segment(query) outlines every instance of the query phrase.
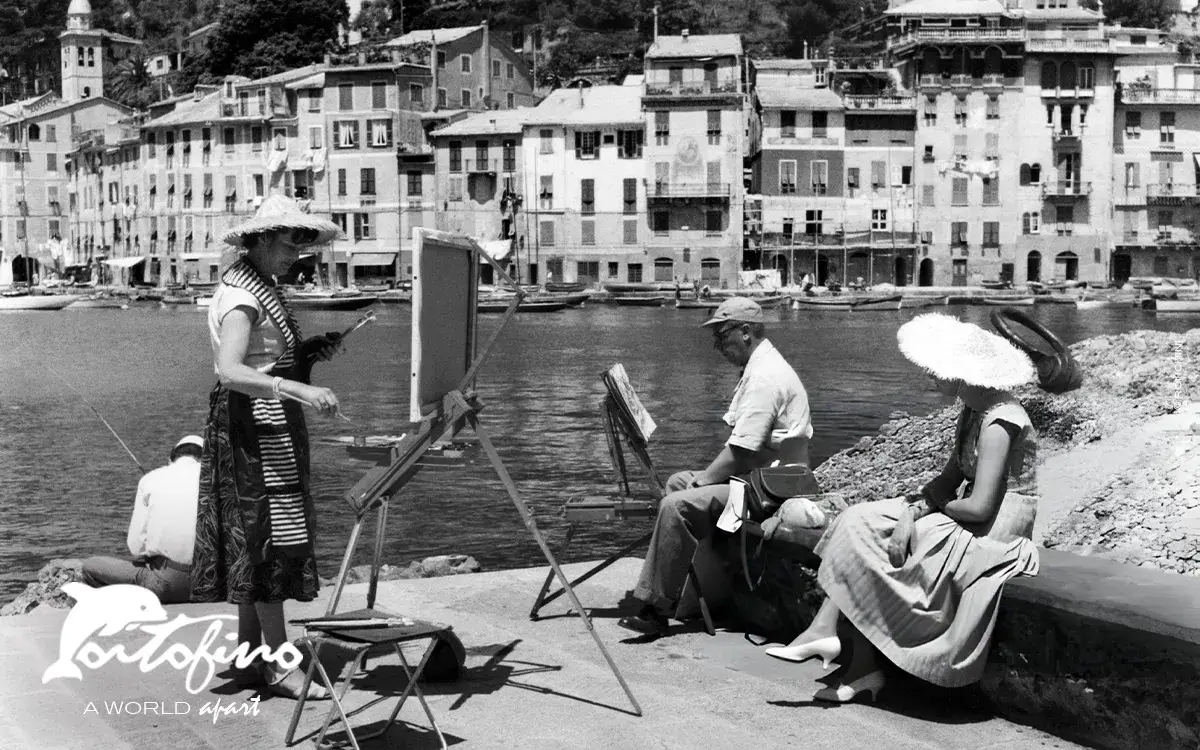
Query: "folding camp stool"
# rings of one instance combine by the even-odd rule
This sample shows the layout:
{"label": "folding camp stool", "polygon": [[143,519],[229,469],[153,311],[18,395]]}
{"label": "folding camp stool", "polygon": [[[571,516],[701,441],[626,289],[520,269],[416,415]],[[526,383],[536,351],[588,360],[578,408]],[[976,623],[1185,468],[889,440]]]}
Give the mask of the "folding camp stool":
{"label": "folding camp stool", "polygon": [[[361,735],[362,740],[372,739],[385,734],[394,722],[410,694],[416,694],[444,750],[447,744],[419,685],[420,678],[437,645],[441,634],[451,630],[450,626],[412,619],[412,625],[372,628],[338,629],[334,626],[326,625],[315,628],[306,625],[304,639],[312,659],[285,738],[286,746],[291,746],[307,697],[309,686],[318,673],[322,684],[329,692],[332,705],[314,742],[319,749],[336,716],[340,716],[353,747],[360,750],[359,739],[349,721],[350,717],[371,706],[375,701],[347,713],[343,704],[353,680],[369,651],[380,646],[393,646],[405,672],[408,682],[389,718],[380,729],[368,735]],[[349,673],[343,669],[339,676],[345,675],[340,692],[335,689],[335,683],[319,659],[325,645],[353,653]],[[428,639],[428,644],[415,670],[411,667],[401,647],[404,642]],[[330,618],[353,620],[398,617],[373,609],[361,609],[339,614]]]}

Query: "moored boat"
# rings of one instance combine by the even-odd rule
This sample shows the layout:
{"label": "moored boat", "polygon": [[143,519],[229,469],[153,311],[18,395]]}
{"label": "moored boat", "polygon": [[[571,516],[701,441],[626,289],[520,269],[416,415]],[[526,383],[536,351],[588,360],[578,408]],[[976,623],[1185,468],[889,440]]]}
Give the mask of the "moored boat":
{"label": "moored boat", "polygon": [[1034,297],[1013,298],[994,297],[983,297],[977,303],[988,306],[1034,306]]}
{"label": "moored boat", "polygon": [[108,297],[83,297],[68,305],[69,309],[128,309],[129,305],[127,301]]}
{"label": "moored boat", "polygon": [[287,305],[293,309],[346,310],[355,310],[372,305],[379,299],[375,295],[358,294],[349,295],[324,295],[320,296],[298,295],[287,299]]}
{"label": "moored boat", "polygon": [[672,283],[662,282],[606,282],[604,285],[605,290],[613,295],[648,294],[669,290],[674,290],[676,286]]}
{"label": "moored boat", "polygon": [[0,311],[34,310],[47,311],[64,309],[81,298],[77,295],[44,295],[17,294],[0,296]]}
{"label": "moored boat", "polygon": [[1200,299],[1155,299],[1153,302],[1153,308],[1156,313],[1200,313]]}
{"label": "moored boat", "polygon": [[547,282],[544,286],[547,293],[552,294],[570,294],[582,292],[586,287],[586,282]]}
{"label": "moored boat", "polygon": [[663,295],[625,295],[613,297],[612,301],[621,306],[662,307],[667,297]]}
{"label": "moored boat", "polygon": [[[528,299],[523,299],[517,308],[517,313],[549,313],[562,311],[567,307],[566,303],[559,301],[532,301]],[[482,313],[505,313],[511,305],[511,299],[502,301],[498,300],[482,300],[477,303],[477,312]]]}
{"label": "moored boat", "polygon": [[542,293],[532,295],[526,298],[526,302],[560,302],[569,307],[578,307],[584,305],[591,296],[586,293],[558,294],[550,294]]}
{"label": "moored boat", "polygon": [[411,291],[396,289],[391,289],[379,293],[377,296],[379,302],[389,304],[407,304],[411,303]]}

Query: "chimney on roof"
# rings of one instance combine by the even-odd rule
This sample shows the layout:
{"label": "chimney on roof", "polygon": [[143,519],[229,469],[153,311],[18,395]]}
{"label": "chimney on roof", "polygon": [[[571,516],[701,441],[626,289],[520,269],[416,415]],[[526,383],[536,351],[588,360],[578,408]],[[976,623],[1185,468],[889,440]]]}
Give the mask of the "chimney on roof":
{"label": "chimney on roof", "polygon": [[682,38],[682,41],[685,42],[688,40],[689,33],[689,29],[685,28],[686,29],[683,29],[681,34]]}

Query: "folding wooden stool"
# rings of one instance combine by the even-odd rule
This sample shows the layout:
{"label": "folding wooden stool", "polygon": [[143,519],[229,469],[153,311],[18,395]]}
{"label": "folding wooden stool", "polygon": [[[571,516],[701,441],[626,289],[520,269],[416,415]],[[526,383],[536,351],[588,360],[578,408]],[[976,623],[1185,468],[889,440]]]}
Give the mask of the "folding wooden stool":
{"label": "folding wooden stool", "polygon": [[[447,744],[419,685],[419,680],[442,635],[451,630],[451,626],[410,619],[405,624],[382,627],[342,628],[327,622],[331,620],[360,621],[401,619],[394,615],[368,608],[338,614],[323,618],[324,623],[304,623],[305,635],[302,640],[307,645],[312,659],[285,738],[286,746],[291,746],[307,697],[309,687],[316,675],[329,692],[332,705],[315,740],[316,747],[320,748],[337,715],[341,719],[354,750],[360,750],[359,741],[376,738],[386,733],[394,722],[410,694],[414,694],[421,704],[444,750]],[[380,729],[368,735],[357,737],[349,721],[350,717],[377,703],[372,701],[348,713],[343,703],[368,652],[380,646],[394,648],[407,677],[407,683],[388,719]],[[338,677],[344,677],[340,692],[335,689],[335,683],[320,660],[321,650],[327,646],[353,653],[348,673],[344,666]],[[402,643],[427,639],[428,643],[417,666],[413,670],[404,654]]]}

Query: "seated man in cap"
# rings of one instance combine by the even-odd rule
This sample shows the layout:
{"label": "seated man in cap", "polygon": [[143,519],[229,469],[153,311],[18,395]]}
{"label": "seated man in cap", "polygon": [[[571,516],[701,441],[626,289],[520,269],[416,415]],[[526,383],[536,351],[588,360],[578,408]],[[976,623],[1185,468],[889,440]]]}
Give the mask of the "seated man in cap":
{"label": "seated man in cap", "polygon": [[133,584],[152,590],[163,604],[188,602],[190,595],[190,574],[196,526],[201,455],[204,441],[197,435],[188,435],[181,439],[171,451],[169,464],[148,473],[140,480],[127,539],[129,549],[135,558],[131,561],[105,556],[90,557],[83,563],[83,582],[94,587],[116,584]]}
{"label": "seated man in cap", "polygon": [[666,496],[660,502],[656,525],[634,595],[644,604],[639,615],[620,619],[620,626],[648,635],[665,635],[668,614],[673,613],[699,542],[710,535],[727,502],[731,477],[744,475],[778,461],[780,465],[809,465],[808,445],[813,433],[807,395],[799,376],[765,336],[762,309],[748,298],[734,297],[723,302],[703,325],[712,329],[715,347],[729,363],[743,369],[724,422],[733,429],[722,450],[703,471],[681,471],[668,479]]}

